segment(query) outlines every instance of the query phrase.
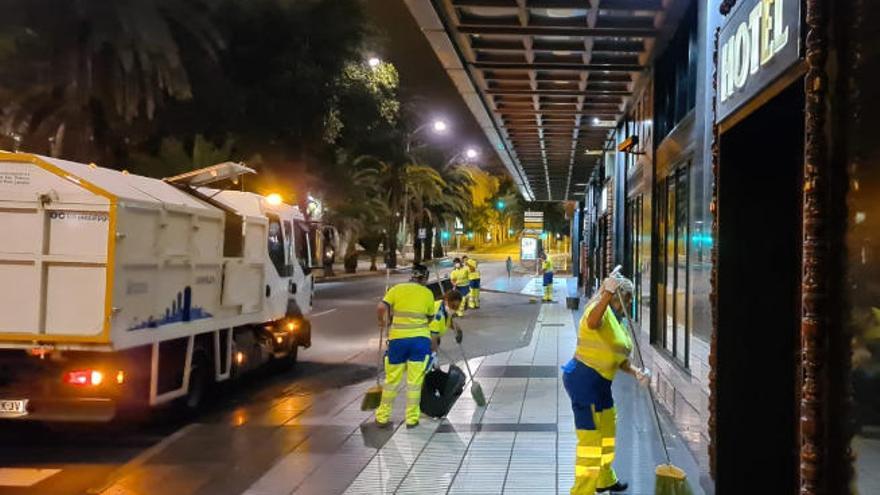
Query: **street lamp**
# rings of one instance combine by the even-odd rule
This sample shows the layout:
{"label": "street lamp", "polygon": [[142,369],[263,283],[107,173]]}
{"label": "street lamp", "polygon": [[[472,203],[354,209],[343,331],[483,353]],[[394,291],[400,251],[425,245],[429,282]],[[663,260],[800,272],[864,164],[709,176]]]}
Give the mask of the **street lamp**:
{"label": "street lamp", "polygon": [[432,122],[433,129],[435,133],[441,134],[446,132],[448,128],[447,123],[443,120],[437,119]]}
{"label": "street lamp", "polygon": [[448,131],[449,127],[446,121],[438,118],[428,122],[424,123],[408,134],[406,141],[406,150],[408,154],[412,150],[415,138],[417,135],[429,127],[436,134],[444,134]]}
{"label": "street lamp", "polygon": [[479,152],[474,148],[469,148],[465,150],[465,157],[470,160],[474,160],[475,159],[479,156]]}
{"label": "street lamp", "polygon": [[380,58],[373,56],[375,57],[370,57],[368,60],[368,64],[370,67],[375,69],[377,67],[381,64],[381,59],[378,59]]}

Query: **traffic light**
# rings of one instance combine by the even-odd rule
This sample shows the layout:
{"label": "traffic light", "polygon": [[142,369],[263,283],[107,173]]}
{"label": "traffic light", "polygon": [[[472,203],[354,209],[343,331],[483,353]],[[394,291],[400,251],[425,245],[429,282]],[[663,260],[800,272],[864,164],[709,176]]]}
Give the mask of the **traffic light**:
{"label": "traffic light", "polygon": [[505,207],[505,203],[504,201],[499,199],[496,203],[496,208],[499,210],[503,210]]}

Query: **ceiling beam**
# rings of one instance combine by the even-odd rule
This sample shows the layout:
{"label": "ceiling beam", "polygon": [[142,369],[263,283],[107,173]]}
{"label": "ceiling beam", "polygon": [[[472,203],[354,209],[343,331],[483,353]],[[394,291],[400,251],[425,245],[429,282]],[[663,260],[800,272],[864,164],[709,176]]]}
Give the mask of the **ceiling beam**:
{"label": "ceiling beam", "polygon": [[547,95],[570,96],[607,96],[611,95],[618,96],[629,96],[633,93],[631,91],[611,90],[543,90],[541,89],[535,90],[491,88],[485,90],[488,95]]}
{"label": "ceiling beam", "polygon": [[475,62],[470,64],[477,69],[486,70],[561,70],[584,71],[638,72],[644,70],[643,66],[636,64],[601,63],[595,64],[551,63],[503,62]]}
{"label": "ceiling beam", "polygon": [[461,25],[457,27],[459,33],[466,34],[532,36],[564,36],[587,37],[634,38],[652,38],[658,35],[657,29],[636,28],[568,27],[528,26],[503,26]]}

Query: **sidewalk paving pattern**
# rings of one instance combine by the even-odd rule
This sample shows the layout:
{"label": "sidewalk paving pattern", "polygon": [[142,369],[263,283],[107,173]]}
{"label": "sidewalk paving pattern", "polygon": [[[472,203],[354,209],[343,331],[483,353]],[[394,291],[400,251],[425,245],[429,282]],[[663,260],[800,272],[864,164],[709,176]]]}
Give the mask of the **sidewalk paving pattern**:
{"label": "sidewalk paving pattern", "polygon": [[[555,303],[542,305],[530,342],[524,347],[469,360],[490,401],[485,408],[477,407],[466,389],[446,419],[436,420],[423,417],[419,428],[408,430],[402,426],[403,393],[395,406],[394,429],[380,430],[372,424],[372,413],[358,409],[364,384],[339,390],[347,399],[331,411],[316,411],[297,422],[322,427],[322,434],[308,438],[257,480],[243,495],[362,494],[567,494],[573,481],[576,439],[570,403],[563,387],[559,366],[570,359],[576,340],[576,323],[564,304],[566,280],[560,277],[554,282]],[[618,449],[615,467],[620,477],[630,483],[629,495],[653,494],[654,467],[664,460],[648,397],[629,377],[622,377],[613,384],[618,410]],[[701,494],[697,467],[680,438],[668,434],[673,462],[687,470],[696,493]],[[522,294],[541,294],[536,278],[521,288]]]}

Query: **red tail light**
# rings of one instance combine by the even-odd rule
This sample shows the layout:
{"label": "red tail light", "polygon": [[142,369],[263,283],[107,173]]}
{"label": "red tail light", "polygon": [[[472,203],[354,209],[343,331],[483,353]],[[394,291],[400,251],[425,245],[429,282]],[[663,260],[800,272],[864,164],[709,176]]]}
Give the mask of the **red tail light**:
{"label": "red tail light", "polygon": [[76,386],[97,386],[102,384],[104,380],[104,375],[101,371],[89,369],[77,370],[67,372],[64,376],[64,383]]}

